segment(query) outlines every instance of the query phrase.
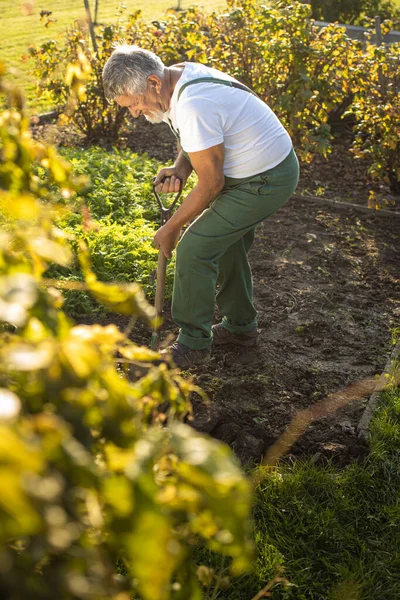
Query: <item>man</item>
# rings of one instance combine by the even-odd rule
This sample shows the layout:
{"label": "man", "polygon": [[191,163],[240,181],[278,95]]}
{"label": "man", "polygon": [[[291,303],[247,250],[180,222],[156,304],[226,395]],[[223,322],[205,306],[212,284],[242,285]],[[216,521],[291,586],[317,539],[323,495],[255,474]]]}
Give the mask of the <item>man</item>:
{"label": "man", "polygon": [[[247,255],[253,243],[256,225],[279,209],[293,195],[298,179],[298,163],[289,135],[270,108],[250,90],[228,75],[200,64],[186,63],[166,67],[154,53],[125,44],[117,46],[103,69],[103,80],[106,97],[127,108],[135,118],[143,115],[152,123],[167,122],[179,140],[179,153],[173,167],[161,169],[155,180],[157,192],[178,192],[180,185],[184,186],[193,169],[197,174],[198,182],[168,222],[157,231],[154,238],[155,245],[169,259],[177,243],[181,228],[191,222],[178,244],[172,306],[172,318],[179,327],[178,339],[168,350],[177,366],[184,368],[209,360],[211,346],[233,343],[245,346],[256,346],[258,334],[251,273]],[[215,300],[223,317],[222,323],[212,326],[216,284],[220,285]]]}

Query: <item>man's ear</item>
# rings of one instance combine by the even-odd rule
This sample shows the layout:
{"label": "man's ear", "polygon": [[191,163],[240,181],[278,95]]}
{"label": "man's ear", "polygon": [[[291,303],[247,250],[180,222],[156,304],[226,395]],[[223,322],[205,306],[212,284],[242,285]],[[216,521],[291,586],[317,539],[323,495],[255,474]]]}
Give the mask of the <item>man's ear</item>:
{"label": "man's ear", "polygon": [[149,75],[147,78],[148,88],[150,91],[154,91],[158,93],[160,93],[162,85],[162,83],[160,79],[155,75]]}

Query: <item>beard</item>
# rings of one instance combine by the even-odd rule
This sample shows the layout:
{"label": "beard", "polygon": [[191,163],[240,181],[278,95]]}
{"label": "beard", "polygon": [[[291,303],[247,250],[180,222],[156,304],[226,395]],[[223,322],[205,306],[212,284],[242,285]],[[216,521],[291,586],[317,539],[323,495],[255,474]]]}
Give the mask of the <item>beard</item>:
{"label": "beard", "polygon": [[163,122],[166,113],[159,111],[155,110],[148,114],[144,114],[146,120],[151,123],[153,124],[157,124]]}

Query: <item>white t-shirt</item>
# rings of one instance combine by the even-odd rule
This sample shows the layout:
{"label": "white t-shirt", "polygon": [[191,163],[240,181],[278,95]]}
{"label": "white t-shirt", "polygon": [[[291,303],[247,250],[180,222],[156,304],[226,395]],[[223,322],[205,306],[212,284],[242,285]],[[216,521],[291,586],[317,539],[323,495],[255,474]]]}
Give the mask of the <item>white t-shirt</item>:
{"label": "white t-shirt", "polygon": [[205,82],[186,86],[178,100],[179,89],[187,82],[198,78],[205,77],[236,81],[233,77],[214,69],[201,64],[186,62],[182,74],[175,87],[165,121],[170,120],[174,129],[179,132],[181,147],[188,153],[204,150],[224,142],[225,156],[223,169],[225,177],[244,178],[252,176],[277,166],[287,157],[292,147],[291,139],[275,114],[263,101],[249,92],[217,83]]}

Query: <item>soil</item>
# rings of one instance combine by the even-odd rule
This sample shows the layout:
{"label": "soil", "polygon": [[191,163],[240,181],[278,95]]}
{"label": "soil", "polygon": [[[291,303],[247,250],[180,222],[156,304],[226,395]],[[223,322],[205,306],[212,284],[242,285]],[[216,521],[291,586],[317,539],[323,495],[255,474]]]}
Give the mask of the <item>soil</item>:
{"label": "soil", "polygon": [[[380,374],[384,369],[392,344],[390,332],[400,317],[400,219],[389,221],[373,215],[365,218],[350,212],[344,214],[292,199],[275,215],[261,225],[250,258],[253,271],[255,304],[258,311],[259,329],[259,346],[253,349],[228,346],[214,348],[211,362],[192,371],[195,380],[208,394],[211,403],[207,406],[197,397],[193,398],[194,417],[193,426],[229,444],[243,462],[258,461],[283,432],[298,411],[308,408],[331,393],[346,389],[349,385]],[[304,434],[290,450],[290,456],[312,456],[316,461],[328,458],[341,465],[364,456],[369,452],[366,443],[357,437],[356,426],[364,410],[368,397],[361,397],[332,415],[310,424]],[[165,338],[176,333],[166,306]],[[132,336],[138,343],[148,343],[150,333],[142,330]]]}
{"label": "soil", "polygon": [[[208,393],[211,402],[206,406],[198,396],[193,397],[194,427],[230,445],[243,463],[259,461],[273,442],[277,440],[297,413],[331,394],[382,372],[392,348],[391,329],[398,325],[400,314],[400,216],[390,218],[339,211],[332,206],[314,204],[292,198],[279,212],[259,226],[255,244],[250,253],[254,282],[254,295],[259,321],[259,346],[253,350],[230,346],[214,348],[210,364],[192,370],[193,379]],[[287,457],[312,456],[316,462],[329,459],[338,464],[360,459],[368,453],[367,444],[357,436],[356,427],[369,397],[361,397],[329,416],[310,423],[305,432],[293,445]],[[349,145],[348,133],[343,129],[336,132],[330,160],[318,159],[310,165],[303,165],[298,192],[367,205],[371,184],[368,180],[365,165],[355,163],[348,151]],[[163,161],[170,160],[175,154],[175,140],[167,128],[138,121],[121,140],[121,144]],[[135,328],[131,337],[140,344],[149,344],[150,333],[144,325]],[[166,305],[163,336],[170,339],[177,334]],[[389,190],[375,187],[375,191],[383,197]],[[400,206],[399,199],[391,197],[392,208]]]}

